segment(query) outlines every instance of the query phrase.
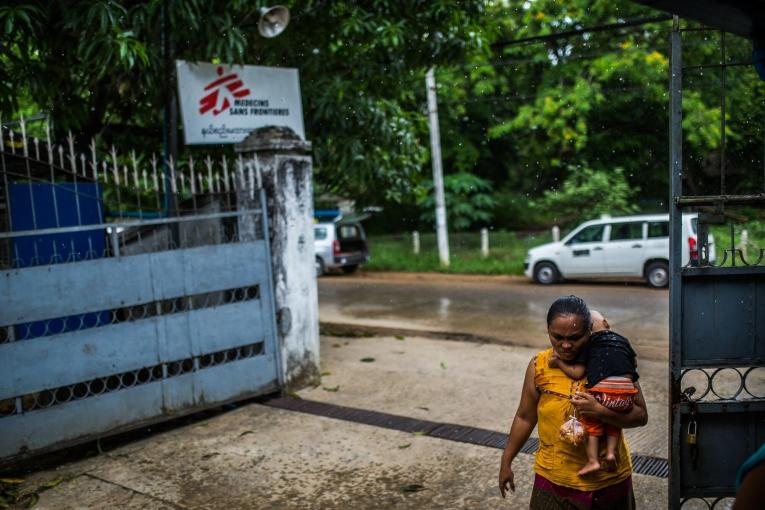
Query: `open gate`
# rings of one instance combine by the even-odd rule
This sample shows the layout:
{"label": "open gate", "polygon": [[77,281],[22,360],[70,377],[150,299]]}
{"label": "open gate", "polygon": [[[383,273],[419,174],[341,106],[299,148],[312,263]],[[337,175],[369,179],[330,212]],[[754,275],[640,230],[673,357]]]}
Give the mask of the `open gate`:
{"label": "open gate", "polygon": [[[182,167],[171,164],[166,176],[155,160],[143,163],[134,156],[122,159],[113,150],[108,161],[97,161],[96,154],[76,155],[71,137],[68,150],[43,142],[28,143],[22,127],[21,139],[5,130],[0,138],[1,185],[0,220],[6,228],[0,236],[0,461],[7,461],[247,397],[271,392],[282,386],[281,365],[275,339],[275,312],[264,192],[255,190],[255,179],[239,165],[215,164],[208,158],[204,171],[195,170],[193,160]],[[259,207],[239,210],[236,196],[249,195],[248,205],[259,197]]]}
{"label": "open gate", "polygon": [[[727,65],[724,34],[721,34],[722,63],[710,65],[721,73],[721,119],[722,153],[719,194],[708,196],[688,196],[683,193],[682,114],[683,71],[680,27],[676,17],[671,35],[670,124],[671,225],[670,290],[670,508],[731,508],[737,472],[742,463],[765,442],[765,284],[765,260],[762,249],[746,255],[732,224],[725,239],[717,239],[717,262],[709,261],[709,227],[727,221],[726,212],[732,207],[744,205],[761,208],[765,203],[765,193],[735,195],[726,193],[725,140],[725,74]],[[692,207],[701,210],[698,226],[698,258],[686,265],[681,259],[682,245],[681,214]]]}

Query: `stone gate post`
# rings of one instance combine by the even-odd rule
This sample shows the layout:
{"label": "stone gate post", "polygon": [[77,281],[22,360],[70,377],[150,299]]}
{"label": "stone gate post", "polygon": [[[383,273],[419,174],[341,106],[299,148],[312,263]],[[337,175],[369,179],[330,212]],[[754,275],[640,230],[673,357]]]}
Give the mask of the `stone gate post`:
{"label": "stone gate post", "polygon": [[235,151],[242,156],[246,175],[258,175],[267,196],[267,204],[274,290],[277,314],[277,332],[282,358],[282,369],[287,387],[295,389],[319,382],[319,334],[317,286],[314,261],[313,200],[311,143],[303,140],[288,127],[263,127],[255,130],[243,141],[235,146]]}

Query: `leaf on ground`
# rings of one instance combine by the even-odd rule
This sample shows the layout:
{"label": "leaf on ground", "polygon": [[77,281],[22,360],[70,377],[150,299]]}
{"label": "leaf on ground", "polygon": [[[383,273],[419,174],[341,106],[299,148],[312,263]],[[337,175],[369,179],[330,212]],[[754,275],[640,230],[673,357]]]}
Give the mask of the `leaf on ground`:
{"label": "leaf on ground", "polygon": [[36,505],[39,501],[39,496],[37,493],[33,493],[29,495],[29,496],[26,500],[24,506],[26,508],[31,508]]}
{"label": "leaf on ground", "polygon": [[443,362],[440,363],[441,368],[445,370],[447,367],[445,363]]}
{"label": "leaf on ground", "polygon": [[59,478],[57,479],[51,480],[41,485],[40,489],[49,489],[55,487],[63,482],[64,480],[63,478]]}
{"label": "leaf on ground", "polygon": [[426,436],[428,435],[427,431],[414,431],[413,430],[412,435],[417,436]]}
{"label": "leaf on ground", "polygon": [[370,363],[376,361],[375,358],[371,357],[365,357],[360,359],[361,362]]}
{"label": "leaf on ground", "polygon": [[0,483],[11,485],[19,485],[24,483],[25,481],[24,479],[12,478],[0,478]]}
{"label": "leaf on ground", "polygon": [[400,487],[400,490],[405,493],[411,493],[426,490],[426,487],[420,484],[408,484]]}
{"label": "leaf on ground", "polygon": [[331,376],[332,374],[332,372],[328,371],[323,371],[325,372],[321,372],[320,376],[323,377],[327,376]]}
{"label": "leaf on ground", "polygon": [[323,390],[330,392],[336,392],[338,391],[340,386],[336,386],[334,387],[322,387]]}
{"label": "leaf on ground", "polygon": [[400,335],[396,335],[395,338],[397,340],[401,341],[405,340],[405,337]]}
{"label": "leaf on ground", "polygon": [[296,392],[294,391],[286,391],[284,395],[290,398],[299,399],[303,398]]}
{"label": "leaf on ground", "polygon": [[255,432],[251,430],[245,430],[247,431],[243,431],[239,436],[240,437],[250,434],[252,434]]}
{"label": "leaf on ground", "polygon": [[398,448],[401,449],[405,449],[410,447],[411,445],[411,443],[408,443],[404,444],[398,445]]}
{"label": "leaf on ground", "polygon": [[338,348],[342,346],[341,345],[337,343],[333,344],[332,343],[332,347]]}
{"label": "leaf on ground", "polygon": [[218,455],[220,454],[216,452],[212,452],[212,453],[202,455],[201,458],[202,460],[206,460]]}
{"label": "leaf on ground", "polygon": [[425,411],[429,411],[429,408],[424,406],[418,406],[417,409],[420,409]]}

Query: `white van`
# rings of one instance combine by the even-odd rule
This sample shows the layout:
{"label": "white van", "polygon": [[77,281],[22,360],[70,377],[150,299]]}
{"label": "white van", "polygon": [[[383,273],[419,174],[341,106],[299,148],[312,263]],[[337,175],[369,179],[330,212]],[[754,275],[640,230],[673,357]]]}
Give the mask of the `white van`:
{"label": "white van", "polygon": [[[539,246],[530,250],[524,262],[525,275],[541,284],[554,284],[562,278],[575,279],[613,277],[644,278],[650,287],[667,287],[669,279],[669,214],[603,218],[586,222],[578,226],[560,241]],[[687,265],[693,260],[698,261],[697,228],[698,214],[683,215],[683,265]],[[709,261],[715,260],[714,239],[709,235]]]}

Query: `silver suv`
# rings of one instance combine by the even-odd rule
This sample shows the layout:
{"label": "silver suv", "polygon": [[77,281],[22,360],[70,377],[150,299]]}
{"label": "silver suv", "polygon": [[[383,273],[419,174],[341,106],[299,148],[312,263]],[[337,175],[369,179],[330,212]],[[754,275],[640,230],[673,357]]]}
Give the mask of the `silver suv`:
{"label": "silver suv", "polygon": [[353,273],[358,269],[359,265],[367,262],[369,258],[367,242],[363,228],[360,223],[340,220],[331,222],[322,222],[314,225],[315,247],[315,257],[316,275],[321,276],[329,269],[339,269],[346,273]]}

